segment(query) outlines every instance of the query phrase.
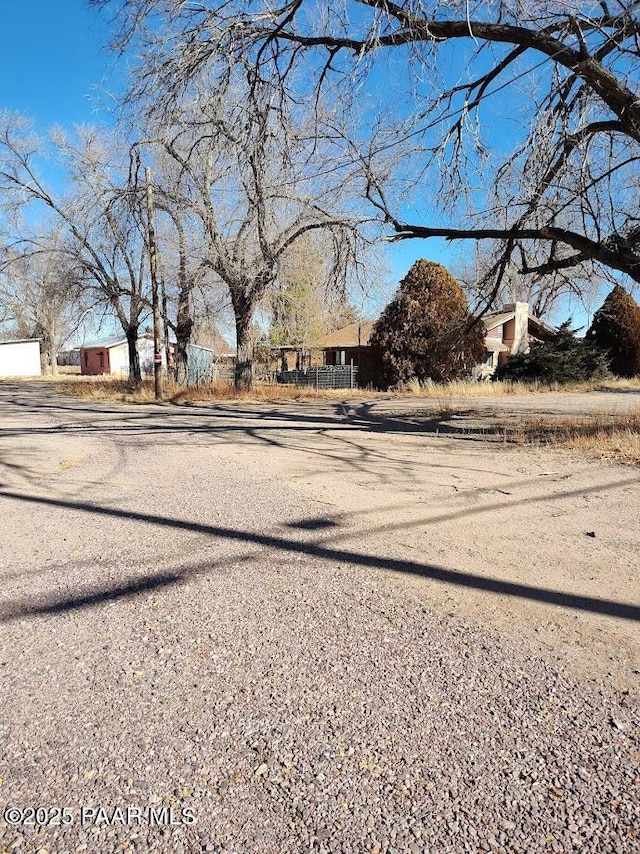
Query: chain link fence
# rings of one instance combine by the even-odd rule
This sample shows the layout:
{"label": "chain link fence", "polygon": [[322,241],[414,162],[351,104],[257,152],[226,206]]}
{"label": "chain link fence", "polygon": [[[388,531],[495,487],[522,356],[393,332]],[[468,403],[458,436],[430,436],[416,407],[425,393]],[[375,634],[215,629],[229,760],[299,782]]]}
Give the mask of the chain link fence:
{"label": "chain link fence", "polygon": [[352,389],[358,387],[358,367],[351,365],[343,366],[323,366],[313,367],[303,370],[295,370],[278,373],[277,378],[278,383],[309,387],[318,390],[345,389]]}

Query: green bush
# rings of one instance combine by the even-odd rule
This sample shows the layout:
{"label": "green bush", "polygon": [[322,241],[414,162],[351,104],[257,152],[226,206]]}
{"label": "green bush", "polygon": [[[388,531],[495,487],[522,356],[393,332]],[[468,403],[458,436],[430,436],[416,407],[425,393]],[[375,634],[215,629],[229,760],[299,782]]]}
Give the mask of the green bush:
{"label": "green bush", "polygon": [[464,292],[453,276],[441,265],[425,260],[418,260],[411,268],[374,327],[369,341],[378,365],[377,385],[382,388],[399,385],[412,379],[442,381],[453,380],[468,374],[473,366],[483,359],[484,351],[484,335],[482,324],[473,322]]}
{"label": "green bush", "polygon": [[578,382],[606,376],[608,372],[608,359],[606,354],[592,342],[577,338],[570,327],[571,321],[567,320],[555,333],[549,333],[544,341],[532,343],[529,353],[516,354],[510,357],[507,362],[496,371],[493,379],[528,381],[541,380],[560,383]]}
{"label": "green bush", "polygon": [[640,374],[640,308],[633,298],[621,286],[616,285],[608,296],[600,309],[595,313],[593,322],[586,335],[586,339],[609,353],[611,372],[622,377],[632,377]]}

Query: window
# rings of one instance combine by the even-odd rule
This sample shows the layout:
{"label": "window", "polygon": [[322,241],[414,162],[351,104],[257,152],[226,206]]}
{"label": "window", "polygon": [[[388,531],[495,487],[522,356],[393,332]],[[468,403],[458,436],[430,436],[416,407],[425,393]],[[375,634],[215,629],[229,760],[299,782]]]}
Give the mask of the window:
{"label": "window", "polygon": [[88,367],[89,361],[89,355],[87,351],[86,350],[84,354],[85,362],[85,366]]}
{"label": "window", "polygon": [[104,353],[99,351],[98,355],[99,361],[99,365],[101,369],[104,368]]}

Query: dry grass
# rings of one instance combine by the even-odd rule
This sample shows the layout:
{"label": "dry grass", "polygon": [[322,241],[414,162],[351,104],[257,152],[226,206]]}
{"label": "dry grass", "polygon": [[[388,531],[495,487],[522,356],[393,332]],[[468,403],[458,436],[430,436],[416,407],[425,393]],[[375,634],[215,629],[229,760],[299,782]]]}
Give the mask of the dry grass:
{"label": "dry grass", "polygon": [[553,445],[587,453],[600,459],[622,462],[640,466],[640,409],[626,413],[566,419],[547,419],[535,418],[520,422],[513,432],[507,432],[507,437],[521,444]]}
{"label": "dry grass", "polygon": [[423,383],[416,381],[409,382],[398,394],[427,398],[484,398],[511,395],[527,395],[545,393],[586,392],[612,390],[640,390],[640,378],[628,379],[611,378],[567,384],[534,382],[503,381],[499,382],[481,382],[470,380],[454,381],[444,384],[427,381]]}
{"label": "dry grass", "polygon": [[56,378],[55,391],[59,393],[90,400],[110,400],[145,403],[153,401],[154,396],[153,382],[144,381],[141,387],[137,388],[126,381],[93,377],[71,377],[67,376],[63,378]]}
{"label": "dry grass", "polygon": [[[213,384],[187,388],[170,382],[165,384],[165,401],[186,404],[236,400],[260,402],[279,402],[348,399],[387,399],[395,397],[414,397],[418,399],[434,399],[447,402],[456,399],[474,399],[542,393],[585,392],[609,390],[640,390],[640,378],[631,380],[610,379],[565,385],[537,383],[457,381],[445,384],[412,382],[392,392],[378,392],[361,389],[345,389],[317,391],[311,388],[256,382],[250,393],[236,393],[232,383],[221,381]],[[56,378],[56,391],[88,399],[148,403],[154,400],[153,381],[146,379],[138,389],[127,381],[104,377],[66,376]]]}
{"label": "dry grass", "polygon": [[[614,379],[566,386],[514,383],[453,382],[446,385],[431,383],[412,385],[396,392],[383,394],[366,390],[317,391],[302,387],[256,382],[251,393],[237,394],[231,381],[188,389],[168,382],[165,387],[165,400],[170,403],[187,404],[240,400],[248,402],[284,402],[324,400],[392,398],[397,396],[439,399],[443,413],[454,411],[453,398],[484,398],[496,396],[553,392],[582,392],[612,390],[640,390],[640,379],[628,380]],[[504,439],[523,445],[530,444],[556,446],[588,453],[600,459],[640,465],[640,408],[623,414],[586,416],[579,418],[530,418],[519,421],[516,427],[505,429]],[[110,400],[134,403],[154,403],[153,380],[145,380],[138,389],[127,381],[102,377],[56,377],[55,390],[61,393],[92,400]]]}
{"label": "dry grass", "polygon": [[308,387],[271,383],[254,382],[251,392],[236,392],[232,382],[219,382],[215,384],[198,387],[174,387],[170,400],[175,403],[185,403],[212,402],[220,400],[241,400],[249,402],[281,402],[296,401],[301,402],[317,400],[341,400],[347,397],[351,399],[367,399],[383,396],[376,392],[360,389],[317,390]]}
{"label": "dry grass", "polygon": [[[238,400],[249,402],[276,402],[326,400],[344,399],[345,397],[366,399],[381,396],[374,392],[356,389],[351,390],[345,389],[322,391],[289,385],[256,382],[251,392],[241,393],[236,392],[232,382],[220,381],[213,384],[196,387],[178,386],[171,382],[165,383],[164,394],[165,401],[178,404],[190,404]],[[139,403],[154,403],[154,384],[152,380],[144,380],[140,387],[136,387],[127,381],[100,377],[68,378],[64,381],[57,382],[56,391],[85,399],[104,400]]]}

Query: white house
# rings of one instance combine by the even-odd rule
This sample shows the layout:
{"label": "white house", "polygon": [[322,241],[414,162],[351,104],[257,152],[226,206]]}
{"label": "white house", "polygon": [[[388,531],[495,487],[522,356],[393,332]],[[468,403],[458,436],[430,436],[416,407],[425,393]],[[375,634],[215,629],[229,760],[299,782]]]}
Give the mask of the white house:
{"label": "white house", "polygon": [[40,341],[36,339],[23,339],[19,340],[0,341],[0,377],[27,377],[40,376],[42,372],[40,350]]}

